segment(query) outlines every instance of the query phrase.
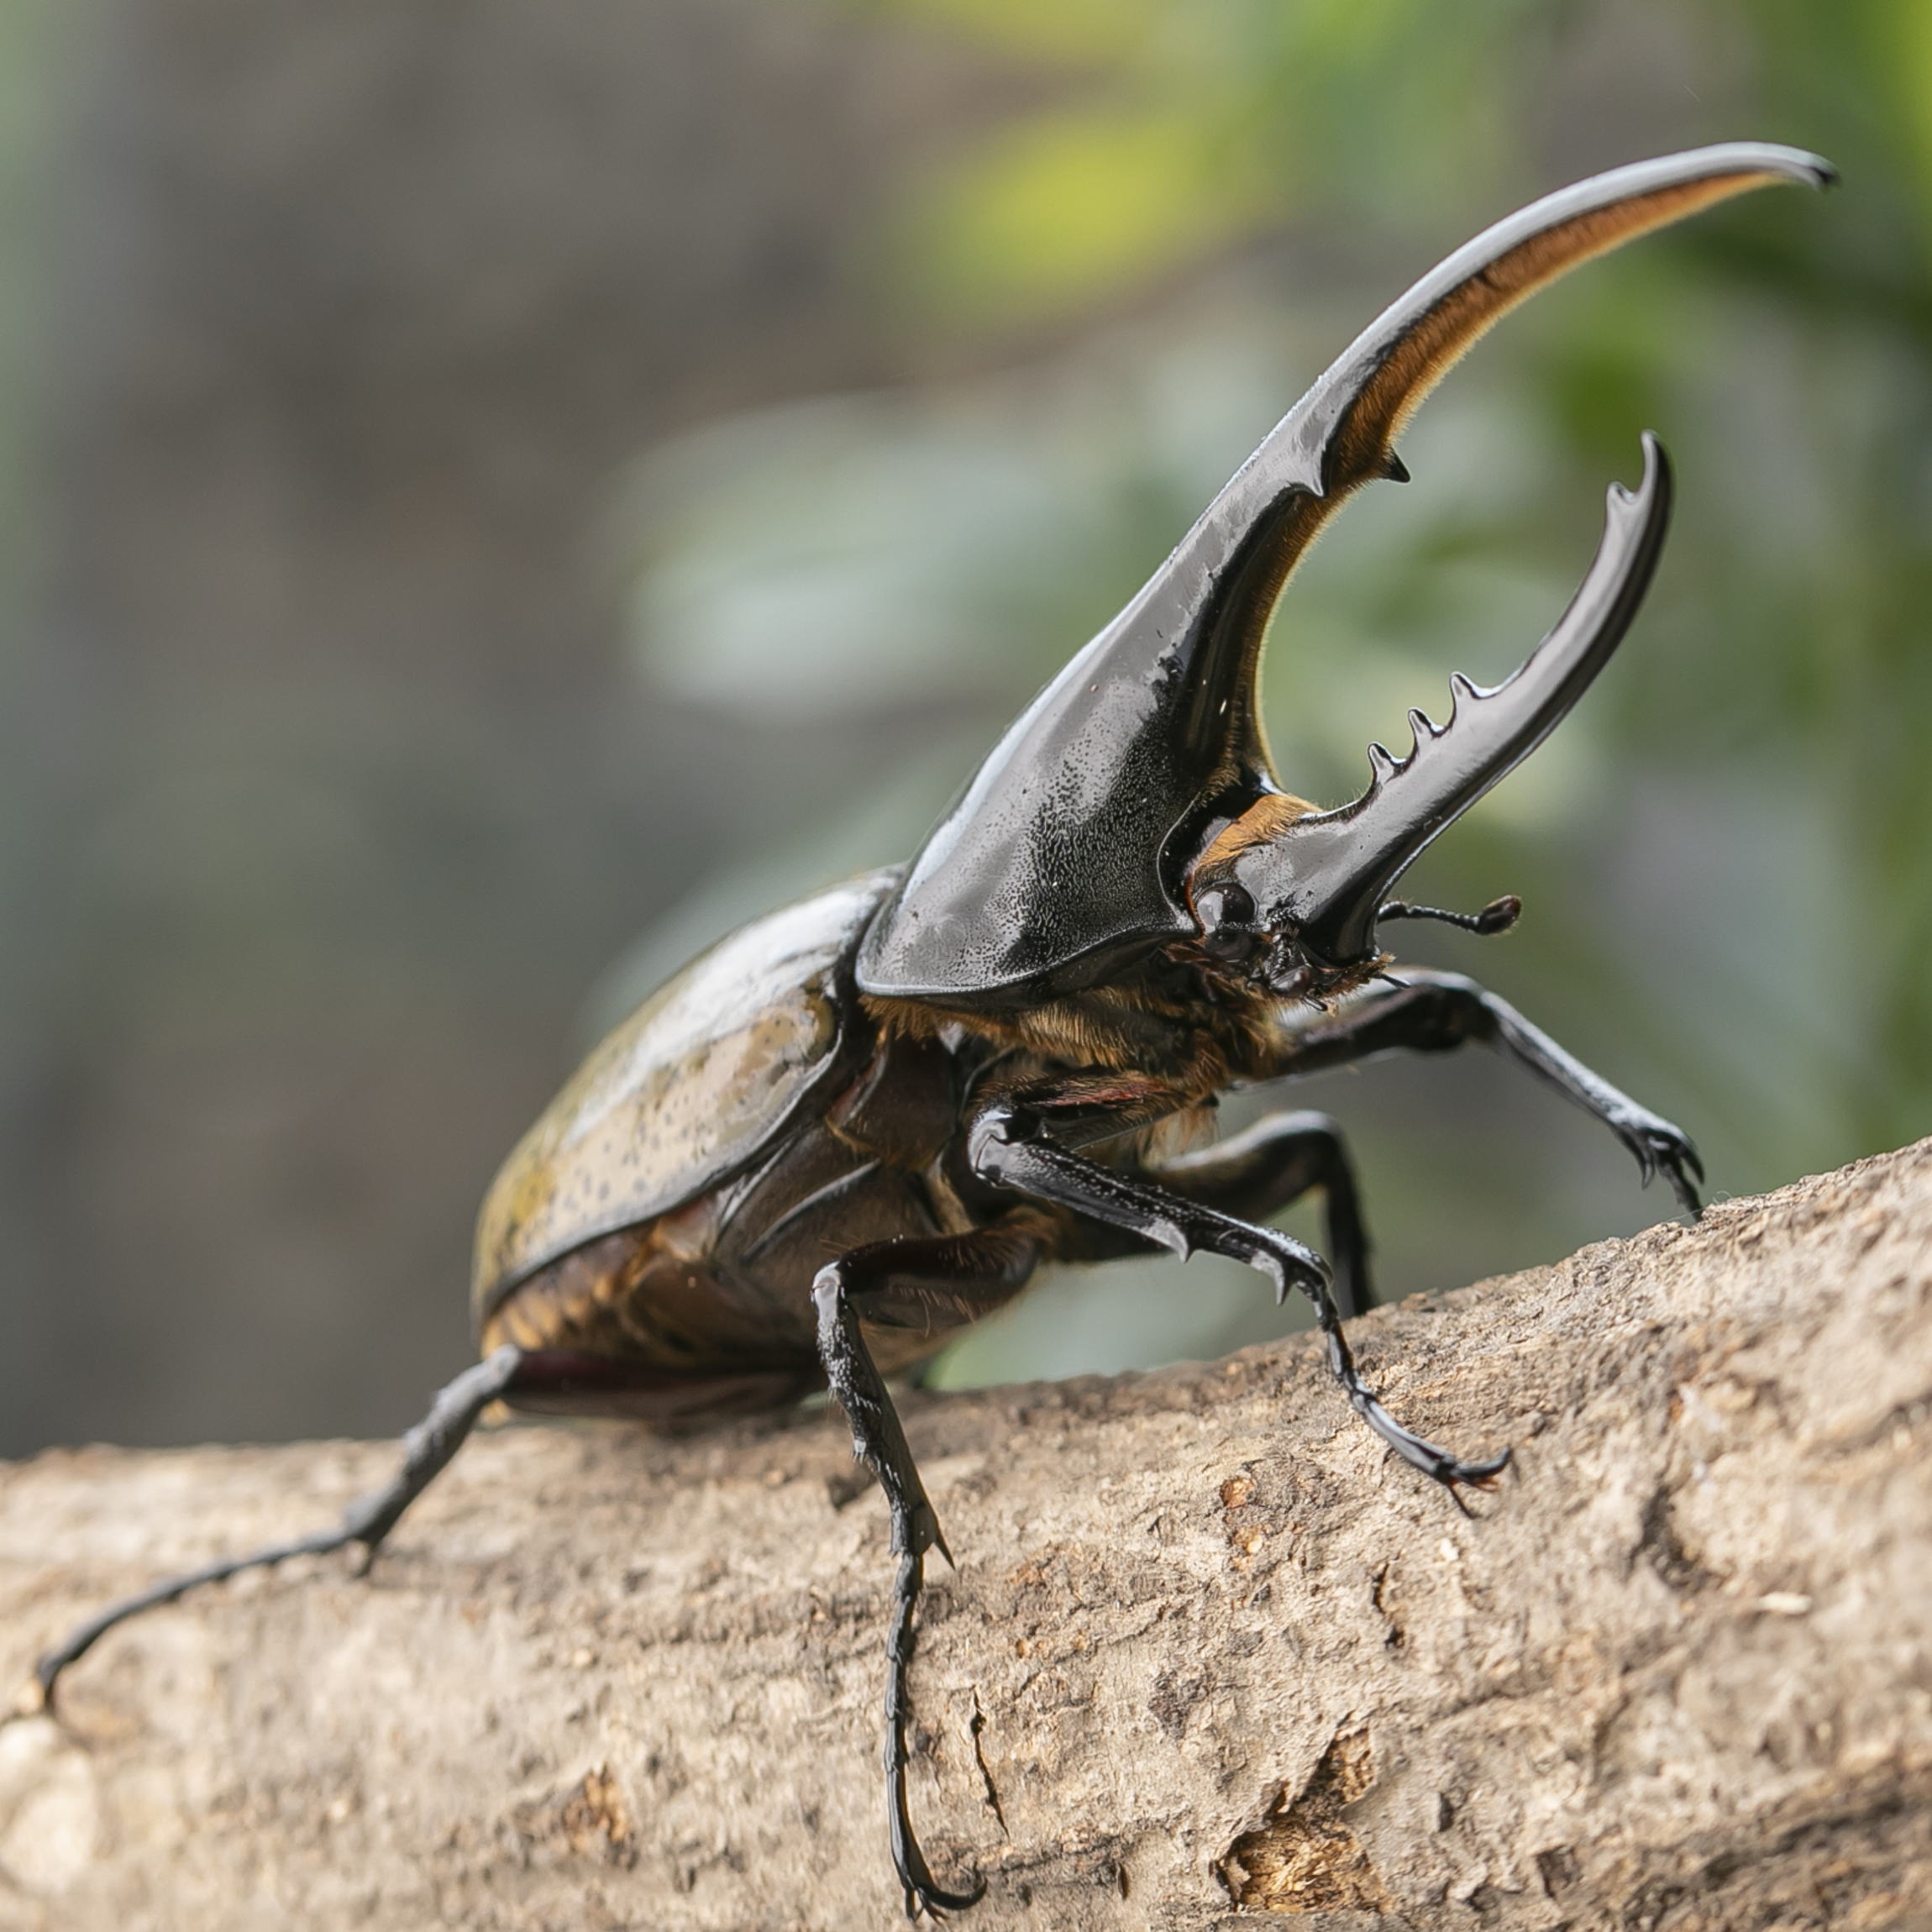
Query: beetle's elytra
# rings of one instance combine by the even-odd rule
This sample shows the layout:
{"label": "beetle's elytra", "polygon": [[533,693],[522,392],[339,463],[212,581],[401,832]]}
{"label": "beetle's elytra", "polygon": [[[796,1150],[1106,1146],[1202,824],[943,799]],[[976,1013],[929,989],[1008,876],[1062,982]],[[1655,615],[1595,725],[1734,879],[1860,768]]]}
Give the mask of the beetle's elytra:
{"label": "beetle's elytra", "polygon": [[[1701,1169],[1688,1137],[1582,1065],[1502,1001],[1458,975],[1392,969],[1379,924],[1418,916],[1495,932],[1514,920],[1515,900],[1456,916],[1387,897],[1419,851],[1554,730],[1623,639],[1657,561],[1670,508],[1669,468],[1650,436],[1636,491],[1611,488],[1602,544],[1569,608],[1515,675],[1488,691],[1457,677],[1446,725],[1415,712],[1408,756],[1370,747],[1371,784],[1354,803],[1324,811],[1283,788],[1256,712],[1260,641],[1281,587],[1327,517],[1362,483],[1405,475],[1394,440],[1408,414],[1467,344],[1508,309],[1581,260],[1736,193],[1782,180],[1825,185],[1829,165],[1790,148],[1737,143],[1627,166],[1552,195],[1498,223],[1443,262],[1368,327],[1262,444],[1138,595],[1011,726],[909,865],[851,881],[750,924],[690,965],[600,1046],[509,1158],[482,1207],[472,1292],[484,1358],[440,1393],[392,1482],[324,1533],[171,1579],[100,1614],[39,1665],[41,1694],[109,1628],[139,1609],[246,1567],[358,1542],[372,1552],[495,1399],[531,1410],[688,1418],[775,1405],[829,1384],[888,1499],[898,1577],[887,1647],[886,1759],[890,1847],[910,1914],[967,1907],[979,1893],[936,1882],[909,1821],[905,1778],[913,1618],[927,1551],[945,1547],[884,1383],[1021,1291],[1042,1261],[1097,1261],[1158,1247],[1229,1255],[1313,1300],[1334,1375],[1356,1412],[1397,1454],[1449,1488],[1488,1481],[1509,1452],[1467,1462],[1405,1429],[1359,1379],[1342,1321],[1373,1300],[1350,1163],[1334,1122],[1315,1113],[1280,1113],[1220,1146],[1163,1158],[1161,1130],[1201,1116],[1221,1092],[1400,1048],[1436,1053],[1478,1041],[1503,1053],[1599,1117],[1694,1215]],[[1325,1194],[1329,1257],[1263,1224],[1311,1188]]]}

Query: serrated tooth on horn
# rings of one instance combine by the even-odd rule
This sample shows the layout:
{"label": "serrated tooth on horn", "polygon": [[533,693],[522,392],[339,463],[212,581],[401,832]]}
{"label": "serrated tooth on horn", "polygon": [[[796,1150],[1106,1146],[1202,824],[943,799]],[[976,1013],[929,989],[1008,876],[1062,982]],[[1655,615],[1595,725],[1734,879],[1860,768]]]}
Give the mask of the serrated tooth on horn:
{"label": "serrated tooth on horn", "polygon": [[1378,787],[1386,780],[1393,776],[1399,768],[1399,764],[1380,742],[1372,742],[1368,748],[1368,756],[1372,771],[1372,788]]}
{"label": "serrated tooth on horn", "polygon": [[1445,727],[1438,727],[1420,708],[1411,708],[1406,716],[1415,746],[1419,748],[1425,742],[1440,738]]}

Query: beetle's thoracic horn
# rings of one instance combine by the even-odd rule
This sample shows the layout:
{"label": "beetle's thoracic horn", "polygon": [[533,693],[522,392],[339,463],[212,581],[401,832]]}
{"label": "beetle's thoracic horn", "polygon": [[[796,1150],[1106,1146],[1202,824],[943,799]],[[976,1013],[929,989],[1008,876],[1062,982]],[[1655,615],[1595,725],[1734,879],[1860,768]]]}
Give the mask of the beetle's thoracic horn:
{"label": "beetle's thoracic horn", "polygon": [[1122,958],[1192,929],[1182,878],[1207,840],[1263,795],[1279,790],[1258,725],[1257,683],[1261,638],[1283,584],[1330,514],[1364,482],[1404,475],[1393,441],[1408,416],[1455,360],[1500,316],[1575,265],[1729,197],[1781,180],[1824,185],[1832,171],[1819,158],[1789,148],[1740,142],[1620,168],[1550,196],[1494,225],[1427,275],[1357,338],[1244,465],[1129,606],[1064,669],[1010,728],[927,842],[868,933],[857,964],[864,992],[963,1003],[1019,1003],[1096,981]]}
{"label": "beetle's thoracic horn", "polygon": [[1250,895],[1269,927],[1291,926],[1303,954],[1320,963],[1354,963],[1373,951],[1376,921],[1388,889],[1431,839],[1532,752],[1563,718],[1614,652],[1637,612],[1662,550],[1672,506],[1669,465],[1660,444],[1646,433],[1644,478],[1635,495],[1614,484],[1609,491],[1604,533],[1590,570],[1557,623],[1515,673],[1495,687],[1481,690],[1459,674],[1451,677],[1452,704],[1447,723],[1437,727],[1420,711],[1410,713],[1414,742],[1407,756],[1397,760],[1379,743],[1370,747],[1371,781],[1362,797],[1338,811],[1305,815],[1236,859],[1231,875]]}

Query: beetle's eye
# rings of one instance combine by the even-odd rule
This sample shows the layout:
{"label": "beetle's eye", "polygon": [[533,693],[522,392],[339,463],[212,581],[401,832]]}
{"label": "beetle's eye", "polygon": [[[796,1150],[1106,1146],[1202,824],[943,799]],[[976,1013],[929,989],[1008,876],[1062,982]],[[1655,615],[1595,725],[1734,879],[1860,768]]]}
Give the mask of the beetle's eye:
{"label": "beetle's eye", "polygon": [[1204,927],[1210,931],[1221,927],[1252,925],[1255,909],[1250,894],[1236,882],[1212,886],[1200,896],[1196,907]]}
{"label": "beetle's eye", "polygon": [[1257,937],[1252,927],[1256,908],[1249,894],[1238,884],[1231,883],[1210,888],[1197,900],[1197,911],[1204,928],[1203,946],[1216,958],[1232,960],[1245,958],[1253,951]]}

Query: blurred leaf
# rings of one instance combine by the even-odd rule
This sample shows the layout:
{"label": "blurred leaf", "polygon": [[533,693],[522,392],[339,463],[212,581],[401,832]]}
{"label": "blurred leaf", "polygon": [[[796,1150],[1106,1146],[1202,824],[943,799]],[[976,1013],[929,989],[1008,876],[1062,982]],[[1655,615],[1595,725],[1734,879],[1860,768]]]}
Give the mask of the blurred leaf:
{"label": "blurred leaf", "polygon": [[660,448],[637,469],[626,501],[644,534],[633,605],[638,650],[653,675],[680,694],[753,714],[807,717],[890,708],[938,698],[1004,700],[1021,695],[1132,593],[1277,412],[1290,380],[1248,316],[1194,335],[1129,332],[1109,345],[1087,345],[1076,365],[1051,365],[934,396],[842,397],[756,413]]}
{"label": "blurred leaf", "polygon": [[906,244],[906,268],[932,311],[970,323],[996,323],[1063,311],[1218,249],[1277,207],[1287,183],[1263,174],[1243,145],[1229,140],[1210,116],[1162,107],[1142,110],[1111,104],[1070,109],[1028,123],[1007,135],[993,151],[936,189],[920,210],[916,232]]}
{"label": "blurred leaf", "polygon": [[[1535,0],[1470,0],[1452,10],[1420,0],[1143,0],[1111,8],[1091,2],[1020,7],[1011,0],[899,0],[900,10],[960,29],[1018,54],[1068,63],[1080,75],[1077,97],[1000,132],[933,178],[900,222],[898,265],[930,327],[968,331],[1050,316],[1158,279],[1244,236],[1268,232],[1307,210],[1310,188],[1347,182],[1365,202],[1425,213],[1465,197],[1501,163],[1513,64],[1507,54]],[[1457,156],[1452,173],[1417,172],[1410,163],[1435,145]]]}

